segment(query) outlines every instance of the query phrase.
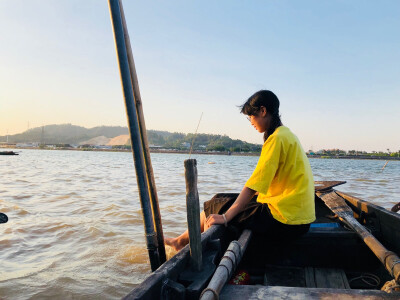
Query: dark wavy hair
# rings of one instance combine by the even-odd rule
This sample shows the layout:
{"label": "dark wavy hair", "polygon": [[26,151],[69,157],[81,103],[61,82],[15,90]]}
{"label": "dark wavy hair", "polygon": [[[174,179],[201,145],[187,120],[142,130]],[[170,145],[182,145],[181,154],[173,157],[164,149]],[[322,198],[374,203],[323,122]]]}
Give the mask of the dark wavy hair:
{"label": "dark wavy hair", "polygon": [[276,95],[272,92],[268,90],[261,90],[253,94],[241,107],[241,113],[249,116],[257,114],[262,106],[264,106],[269,114],[271,114],[271,123],[269,128],[264,134],[264,143],[268,138],[278,127],[283,125],[279,113],[279,108],[280,102]]}

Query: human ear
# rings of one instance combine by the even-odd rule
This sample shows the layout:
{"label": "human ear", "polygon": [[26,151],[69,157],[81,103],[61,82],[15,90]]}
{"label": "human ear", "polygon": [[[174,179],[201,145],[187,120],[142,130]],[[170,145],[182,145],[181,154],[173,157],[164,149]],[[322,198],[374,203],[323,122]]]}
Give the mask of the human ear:
{"label": "human ear", "polygon": [[259,111],[260,113],[260,115],[261,117],[265,117],[267,115],[267,111],[266,108],[267,107],[261,106]]}

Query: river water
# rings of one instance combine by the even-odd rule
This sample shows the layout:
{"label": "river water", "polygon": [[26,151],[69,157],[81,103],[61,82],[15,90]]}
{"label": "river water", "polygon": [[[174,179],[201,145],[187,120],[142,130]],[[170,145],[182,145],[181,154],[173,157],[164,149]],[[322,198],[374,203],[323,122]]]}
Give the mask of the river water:
{"label": "river water", "polygon": [[[44,150],[21,150],[20,156],[0,156],[0,170],[2,177],[0,184],[0,212],[8,214],[9,222],[0,226],[0,299],[119,299],[141,282],[150,271],[144,237],[144,232],[133,164],[132,153],[119,152],[48,151]],[[400,201],[400,161],[390,161],[382,172],[384,161],[366,160],[310,159],[315,180],[344,180],[348,183],[337,189],[388,208]],[[176,236],[184,230],[186,225],[185,202],[185,184],[183,162],[189,156],[182,154],[151,154],[159,198],[165,236]],[[257,163],[257,157],[243,156],[191,155],[198,160],[198,187],[201,204],[219,192],[239,192]],[[171,250],[167,248],[167,254],[172,255]]]}

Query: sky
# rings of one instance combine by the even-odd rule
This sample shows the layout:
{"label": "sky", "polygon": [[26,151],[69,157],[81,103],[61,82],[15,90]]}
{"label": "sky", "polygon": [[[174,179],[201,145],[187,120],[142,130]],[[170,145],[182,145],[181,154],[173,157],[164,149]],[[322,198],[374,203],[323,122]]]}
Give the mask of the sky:
{"label": "sky", "polygon": [[[123,1],[139,82],[147,129],[193,133],[203,112],[198,133],[220,134],[254,143],[262,143],[262,135],[256,131],[238,109],[256,90],[265,89],[273,91],[280,99],[282,120],[299,138],[305,150],[333,149],[379,151],[400,151],[400,1],[337,0],[293,1],[278,0],[252,1],[133,1]],[[44,125],[69,123],[89,128],[102,125],[127,126],[126,117],[108,5],[106,0],[0,0],[0,135],[20,133],[28,129]]]}

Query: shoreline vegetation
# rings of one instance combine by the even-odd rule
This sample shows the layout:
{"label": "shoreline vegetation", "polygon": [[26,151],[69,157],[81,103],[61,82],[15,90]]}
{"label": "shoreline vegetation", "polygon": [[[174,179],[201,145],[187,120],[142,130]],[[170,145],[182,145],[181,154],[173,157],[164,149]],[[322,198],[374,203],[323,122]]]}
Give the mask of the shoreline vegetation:
{"label": "shoreline vegetation", "polygon": [[[91,128],[87,128],[70,124],[53,124],[29,129],[22,133],[4,136],[0,136],[0,148],[23,149],[71,150],[90,151],[102,151],[125,152],[131,151],[129,131],[127,127],[115,126],[100,126]],[[147,134],[149,146],[152,153],[174,153],[189,154],[191,148],[193,154],[208,155],[227,155],[250,156],[257,156],[261,153],[262,145],[249,143],[238,139],[232,139],[228,136],[224,135],[182,133],[153,130],[147,130]],[[398,152],[384,151],[374,151],[370,152],[355,150],[351,150],[347,151],[339,149],[324,149],[316,151],[310,150],[306,152],[309,158],[330,159],[356,159],[389,160],[400,160],[400,149]]]}
{"label": "shoreline vegetation", "polygon": [[[368,153],[367,155],[363,154],[345,155],[341,154],[339,155],[315,154],[311,154],[307,153],[307,158],[324,159],[348,159],[371,160],[400,161],[400,156],[391,156],[385,153],[385,155],[376,155]],[[131,149],[115,148],[110,149],[94,148],[85,148],[63,147],[47,147],[43,145],[36,147],[17,147],[8,145],[7,147],[1,146],[0,145],[0,149],[3,148],[18,150],[58,150],[81,151],[108,152],[131,152]],[[219,151],[215,151],[195,150],[191,153],[194,155],[217,155],[240,156],[259,156],[261,152],[241,152]],[[188,154],[191,152],[189,150],[166,149],[150,149],[151,153],[181,154]]]}

